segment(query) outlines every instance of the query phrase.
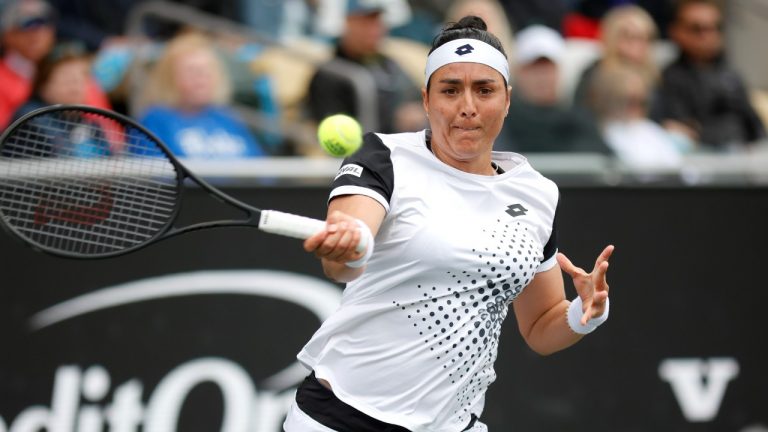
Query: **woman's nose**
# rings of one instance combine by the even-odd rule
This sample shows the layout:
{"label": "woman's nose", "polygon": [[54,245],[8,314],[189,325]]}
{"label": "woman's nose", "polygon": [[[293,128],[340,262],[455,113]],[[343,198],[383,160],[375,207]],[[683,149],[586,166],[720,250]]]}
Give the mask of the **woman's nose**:
{"label": "woman's nose", "polygon": [[466,92],[462,102],[461,113],[461,117],[475,117],[477,114],[476,103],[471,92]]}

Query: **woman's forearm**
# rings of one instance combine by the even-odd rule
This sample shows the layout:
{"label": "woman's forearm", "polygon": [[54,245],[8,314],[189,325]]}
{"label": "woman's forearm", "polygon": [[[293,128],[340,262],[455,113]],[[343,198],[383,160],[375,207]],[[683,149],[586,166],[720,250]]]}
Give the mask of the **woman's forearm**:
{"label": "woman's forearm", "polygon": [[539,318],[530,328],[527,334],[522,335],[529,346],[536,352],[542,355],[548,355],[569,347],[579,341],[584,335],[575,333],[569,326],[567,320],[567,313],[570,302],[567,300],[562,300],[544,313]]}

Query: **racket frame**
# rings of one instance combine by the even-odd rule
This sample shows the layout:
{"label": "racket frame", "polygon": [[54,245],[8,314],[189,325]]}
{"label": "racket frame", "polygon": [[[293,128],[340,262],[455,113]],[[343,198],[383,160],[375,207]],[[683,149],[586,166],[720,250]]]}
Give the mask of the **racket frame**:
{"label": "racket frame", "polygon": [[[50,254],[66,258],[83,259],[94,259],[109,258],[134,252],[158,241],[189,232],[208,228],[246,226],[259,227],[262,210],[247,204],[220,191],[185,167],[172,153],[164,142],[153,133],[131,118],[119,113],[85,105],[66,105],[58,104],[44,107],[26,114],[14,122],[0,136],[0,153],[7,140],[20,127],[33,118],[60,111],[79,111],[85,114],[92,114],[116,121],[123,127],[134,127],[153,141],[173,166],[176,172],[177,191],[178,195],[175,201],[175,205],[164,226],[149,238],[133,246],[115,251],[96,254],[86,254],[59,250],[41,244],[21,233],[12,225],[6,222],[0,207],[0,225],[12,235],[34,249]],[[248,218],[202,222],[179,227],[175,225],[183,203],[186,186],[185,179],[189,179],[222,203],[228,204],[242,211]]]}

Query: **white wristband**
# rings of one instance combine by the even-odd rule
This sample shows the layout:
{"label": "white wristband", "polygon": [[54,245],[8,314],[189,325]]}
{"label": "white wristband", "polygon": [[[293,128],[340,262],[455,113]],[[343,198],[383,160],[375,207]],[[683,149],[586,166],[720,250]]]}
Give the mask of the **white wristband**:
{"label": "white wristband", "polygon": [[589,319],[586,325],[581,325],[581,319],[584,313],[581,297],[577,296],[570,304],[567,314],[567,321],[569,326],[575,333],[582,334],[588,334],[595,330],[600,325],[604,323],[608,319],[610,302],[609,303],[609,298],[606,298],[605,308],[603,313],[601,316]]}
{"label": "white wristband", "polygon": [[353,261],[349,261],[345,263],[346,266],[352,268],[359,268],[365,266],[367,262],[371,256],[373,252],[374,244],[374,239],[372,234],[367,224],[362,221],[358,219],[356,221],[360,228],[361,237],[360,240],[361,243],[365,244],[366,250],[363,256],[358,259]]}

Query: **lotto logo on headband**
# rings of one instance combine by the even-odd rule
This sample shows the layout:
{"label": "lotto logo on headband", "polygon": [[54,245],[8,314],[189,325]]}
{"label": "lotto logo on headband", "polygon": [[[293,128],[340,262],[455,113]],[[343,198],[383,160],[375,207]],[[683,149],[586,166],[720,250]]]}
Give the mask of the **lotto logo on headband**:
{"label": "lotto logo on headband", "polygon": [[455,53],[460,56],[471,53],[474,49],[471,45],[467,44],[466,44],[456,49]]}
{"label": "lotto logo on headband", "polygon": [[490,45],[478,39],[465,38],[450,41],[440,46],[428,55],[425,71],[425,86],[428,85],[430,77],[435,71],[441,67],[451,63],[465,62],[485,64],[499,72],[503,77],[507,84],[509,81],[509,64],[507,59],[501,51]]}

